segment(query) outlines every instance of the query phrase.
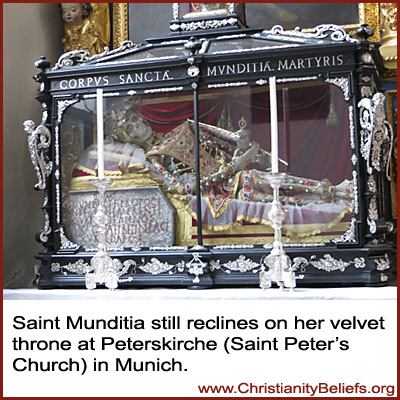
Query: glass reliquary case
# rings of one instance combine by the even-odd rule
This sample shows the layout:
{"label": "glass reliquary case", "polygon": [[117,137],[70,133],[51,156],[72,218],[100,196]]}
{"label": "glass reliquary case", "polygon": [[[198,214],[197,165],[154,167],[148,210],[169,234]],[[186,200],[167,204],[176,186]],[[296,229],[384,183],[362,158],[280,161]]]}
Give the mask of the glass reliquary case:
{"label": "glass reliquary case", "polygon": [[[383,95],[379,92],[382,63],[376,44],[352,38],[338,25],[322,25],[309,32],[287,31],[278,26],[269,31],[244,28],[176,31],[168,38],[152,39],[140,46],[127,41],[120,48],[91,57],[81,50],[64,54],[52,68],[44,58],[36,64],[41,71],[34,77],[41,84],[38,99],[43,105],[42,122],[36,126],[31,120],[25,123],[33,161],[39,182],[36,186],[46,194],[43,208],[45,223],[37,238],[44,246],[37,269],[39,287],[83,287],[90,262],[97,250],[99,231],[95,221],[98,193],[93,183],[99,171],[98,121],[96,91],[103,89],[104,157],[104,176],[112,182],[105,192],[104,205],[109,218],[106,234],[107,249],[114,263],[120,265],[118,287],[165,286],[206,287],[258,285],[258,274],[272,248],[274,230],[268,216],[272,201],[272,188],[267,178],[272,169],[271,124],[276,122],[278,133],[278,169],[285,177],[278,196],[285,212],[282,228],[282,244],[296,271],[299,285],[330,284],[380,284],[388,279],[392,247],[384,235],[391,229],[384,206],[388,159],[393,134],[384,116]],[[271,118],[271,76],[276,78],[277,120]]]}

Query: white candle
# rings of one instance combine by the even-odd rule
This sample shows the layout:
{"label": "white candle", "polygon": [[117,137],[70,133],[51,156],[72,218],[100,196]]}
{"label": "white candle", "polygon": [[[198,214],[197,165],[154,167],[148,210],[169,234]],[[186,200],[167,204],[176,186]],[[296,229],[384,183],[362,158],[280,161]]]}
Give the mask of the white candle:
{"label": "white candle", "polygon": [[97,165],[98,179],[104,179],[104,136],[103,113],[103,90],[98,88],[96,93],[97,107],[97,156],[98,160]]}
{"label": "white candle", "polygon": [[270,121],[271,127],[271,173],[279,173],[278,158],[278,123],[277,106],[276,83],[276,77],[274,76],[269,78],[270,94],[270,115],[271,123]]}

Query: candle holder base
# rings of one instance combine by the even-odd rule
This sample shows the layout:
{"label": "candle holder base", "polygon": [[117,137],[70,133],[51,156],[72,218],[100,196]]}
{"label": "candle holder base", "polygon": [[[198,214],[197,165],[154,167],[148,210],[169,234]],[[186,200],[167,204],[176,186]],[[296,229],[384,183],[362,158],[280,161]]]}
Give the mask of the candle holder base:
{"label": "candle holder base", "polygon": [[280,290],[288,287],[292,292],[296,286],[296,280],[295,273],[292,267],[290,258],[283,249],[281,229],[285,218],[285,212],[282,207],[279,197],[279,189],[284,181],[286,180],[286,174],[282,173],[268,173],[266,178],[273,189],[273,201],[268,216],[274,229],[274,241],[272,251],[268,256],[264,256],[261,263],[262,264],[261,269],[259,282],[262,289],[266,289],[271,287],[273,282],[277,284]]}
{"label": "candle holder base", "polygon": [[96,288],[97,284],[103,284],[112,291],[118,287],[118,280],[121,273],[119,262],[113,262],[107,251],[106,240],[106,236],[107,226],[110,222],[110,218],[107,213],[105,207],[105,193],[108,187],[112,184],[112,180],[106,179],[94,179],[90,181],[92,185],[96,187],[98,192],[98,207],[93,218],[94,223],[98,229],[98,250],[95,256],[91,259],[90,268],[86,273],[85,281],[86,285],[86,288],[91,290]]}

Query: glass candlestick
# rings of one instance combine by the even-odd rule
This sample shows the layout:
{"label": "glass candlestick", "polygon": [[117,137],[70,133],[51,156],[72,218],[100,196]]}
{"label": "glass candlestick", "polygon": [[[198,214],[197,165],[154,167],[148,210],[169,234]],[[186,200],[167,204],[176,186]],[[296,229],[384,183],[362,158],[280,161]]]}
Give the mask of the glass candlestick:
{"label": "glass candlestick", "polygon": [[[273,190],[273,201],[268,216],[272,224],[274,231],[274,239],[272,251],[269,255],[263,258],[260,275],[260,287],[264,289],[270,288],[274,281],[282,291],[285,287],[293,291],[296,286],[296,282],[295,273],[292,267],[290,258],[283,249],[281,229],[285,218],[285,212],[282,207],[279,197],[279,189],[286,180],[286,173],[270,173],[265,176]],[[265,270],[266,266],[269,269]]]}
{"label": "glass candlestick", "polygon": [[98,229],[98,250],[96,254],[92,259],[90,264],[91,268],[86,274],[86,289],[95,289],[97,284],[103,284],[108,288],[112,290],[118,288],[118,265],[116,265],[108,254],[106,242],[106,236],[107,226],[110,222],[110,218],[105,209],[105,193],[108,187],[112,184],[112,180],[106,179],[94,179],[90,181],[97,189],[98,193],[98,206],[95,214],[92,220]]}

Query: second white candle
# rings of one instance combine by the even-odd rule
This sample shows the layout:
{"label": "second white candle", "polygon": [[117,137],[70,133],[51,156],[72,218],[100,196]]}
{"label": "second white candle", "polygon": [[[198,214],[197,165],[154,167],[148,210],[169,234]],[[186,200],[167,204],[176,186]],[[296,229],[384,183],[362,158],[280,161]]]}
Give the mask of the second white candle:
{"label": "second white candle", "polygon": [[269,78],[270,94],[270,116],[271,122],[270,120],[271,130],[271,173],[279,173],[278,156],[278,120],[277,105],[276,82],[276,77],[274,76]]}
{"label": "second white candle", "polygon": [[103,112],[103,89],[97,89],[96,93],[97,109],[97,165],[98,179],[104,179],[104,135]]}

